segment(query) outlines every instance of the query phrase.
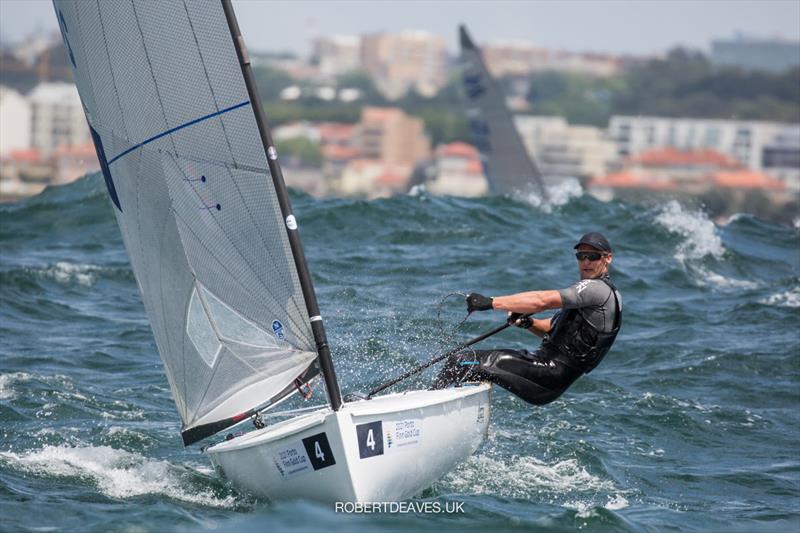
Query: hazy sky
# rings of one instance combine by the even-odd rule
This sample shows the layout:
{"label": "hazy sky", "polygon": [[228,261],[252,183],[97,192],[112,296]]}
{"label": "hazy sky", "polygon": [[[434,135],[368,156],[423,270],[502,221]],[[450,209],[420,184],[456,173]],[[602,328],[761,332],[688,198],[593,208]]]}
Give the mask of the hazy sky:
{"label": "hazy sky", "polygon": [[[527,40],[548,48],[578,51],[593,51],[641,55],[662,52],[678,44],[708,50],[712,38],[731,37],[737,32],[756,37],[779,37],[800,41],[800,0],[596,0],[524,1],[457,0],[439,1],[407,0],[340,1],[298,0],[233,0],[241,28],[251,50],[285,50],[308,53],[310,38],[320,35],[355,34],[388,30],[420,29],[441,35],[447,39],[451,49],[456,50],[456,28],[458,23],[466,23],[477,43],[505,40]],[[43,0],[0,0],[0,41],[15,41],[37,29],[58,31],[51,2]]]}

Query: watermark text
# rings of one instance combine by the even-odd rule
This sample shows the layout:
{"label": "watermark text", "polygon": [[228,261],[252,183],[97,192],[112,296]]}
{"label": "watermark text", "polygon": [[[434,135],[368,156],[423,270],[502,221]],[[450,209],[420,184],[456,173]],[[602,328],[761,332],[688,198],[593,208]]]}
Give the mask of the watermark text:
{"label": "watermark text", "polygon": [[401,502],[335,502],[335,512],[349,514],[389,513],[440,514],[451,514],[464,513],[464,502],[412,501],[405,501]]}

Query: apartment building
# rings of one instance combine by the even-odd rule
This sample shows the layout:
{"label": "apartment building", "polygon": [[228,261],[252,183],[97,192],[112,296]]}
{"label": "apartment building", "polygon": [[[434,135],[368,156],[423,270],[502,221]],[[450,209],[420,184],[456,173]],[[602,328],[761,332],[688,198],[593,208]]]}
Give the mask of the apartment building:
{"label": "apartment building", "polygon": [[27,99],[17,91],[0,85],[0,157],[7,157],[12,151],[26,149],[31,146],[31,107]]}
{"label": "apartment building", "polygon": [[613,116],[609,125],[609,136],[616,142],[620,156],[633,155],[649,149],[669,146],[685,150],[712,149],[737,159],[750,169],[765,172],[785,180],[789,186],[800,178],[800,124],[787,124],[775,122],[653,117],[643,116]]}
{"label": "apartment building", "polygon": [[[408,190],[409,180],[416,164],[430,158],[431,154],[430,142],[425,133],[423,120],[409,116],[399,108],[365,107],[362,111],[361,120],[352,132],[353,142],[351,146],[340,144],[336,149],[328,148],[331,157],[338,156],[338,152],[343,152],[341,160],[346,162],[341,174],[338,186],[340,194],[373,197],[384,196]],[[352,157],[357,152],[357,158]],[[337,146],[333,143],[329,146]]]}
{"label": "apartment building", "polygon": [[433,96],[446,84],[447,71],[446,41],[441,37],[420,31],[408,31],[399,33],[381,33],[362,36],[361,57],[362,68],[371,76],[379,90],[389,99],[398,99],[412,89],[424,96]]}
{"label": "apartment building", "polygon": [[43,156],[47,157],[57,148],[61,146],[81,146],[91,142],[91,138],[77,90],[73,84],[65,83],[41,83],[28,96],[31,112],[31,146],[40,151]]}
{"label": "apartment building", "polygon": [[533,73],[548,70],[584,74],[597,77],[609,77],[617,74],[622,68],[623,64],[622,60],[614,56],[594,53],[578,53],[566,51],[552,51],[523,41],[487,44],[482,46],[482,54],[489,70],[493,77],[520,76],[527,76]]}
{"label": "apartment building", "polygon": [[606,135],[604,131],[596,127],[570,125],[562,116],[517,116],[513,119],[529,153],[545,178],[556,178],[573,177],[581,179],[604,175],[617,157],[617,147]]}
{"label": "apartment building", "polygon": [[321,77],[335,77],[361,68],[361,37],[352,35],[335,35],[331,36],[320,37],[314,40],[312,58],[317,64]]}

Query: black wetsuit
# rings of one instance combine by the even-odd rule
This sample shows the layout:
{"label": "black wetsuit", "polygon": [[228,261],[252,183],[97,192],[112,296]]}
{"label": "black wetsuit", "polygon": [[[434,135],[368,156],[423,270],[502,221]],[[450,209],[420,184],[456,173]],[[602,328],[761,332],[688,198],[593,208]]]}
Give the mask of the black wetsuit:
{"label": "black wetsuit", "polygon": [[620,327],[622,306],[621,298],[608,276],[594,280],[583,280],[560,291],[563,307],[551,320],[551,331],[536,351],[499,349],[491,350],[480,350],[459,354],[450,358],[434,383],[434,388],[441,388],[449,384],[472,380],[488,380],[508,390],[529,403],[540,405],[554,401],[581,375],[590,371],[602,360],[613,342]]}

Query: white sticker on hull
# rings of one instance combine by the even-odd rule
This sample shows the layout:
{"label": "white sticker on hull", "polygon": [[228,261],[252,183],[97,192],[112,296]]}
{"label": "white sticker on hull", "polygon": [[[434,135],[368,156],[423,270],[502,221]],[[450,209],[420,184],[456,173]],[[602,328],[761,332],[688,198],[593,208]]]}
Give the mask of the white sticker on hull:
{"label": "white sticker on hull", "polygon": [[294,442],[289,446],[279,450],[273,457],[273,461],[283,479],[288,479],[294,476],[335,465],[336,462],[326,435],[324,432]]}
{"label": "white sticker on hull", "polygon": [[301,474],[312,471],[311,463],[303,445],[299,441],[291,446],[278,451],[273,457],[273,461],[283,479],[288,479]]}
{"label": "white sticker on hull", "polygon": [[422,419],[408,419],[399,421],[385,423],[385,436],[387,452],[415,446],[421,442],[422,434]]}

